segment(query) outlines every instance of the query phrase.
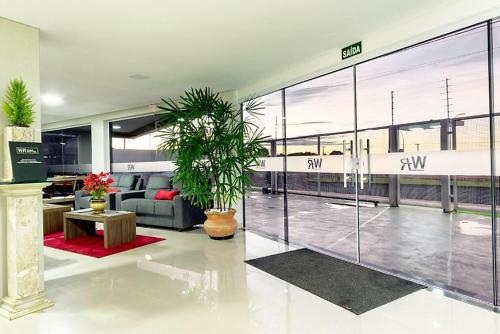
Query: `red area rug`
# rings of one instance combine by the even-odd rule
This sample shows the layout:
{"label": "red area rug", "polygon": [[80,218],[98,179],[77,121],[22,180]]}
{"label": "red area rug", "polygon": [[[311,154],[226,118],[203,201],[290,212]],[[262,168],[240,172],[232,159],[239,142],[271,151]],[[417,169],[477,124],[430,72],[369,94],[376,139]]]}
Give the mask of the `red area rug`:
{"label": "red area rug", "polygon": [[64,233],[62,232],[46,235],[44,238],[44,245],[53,248],[80,254],[96,258],[100,258],[143,246],[164,240],[164,238],[160,238],[147,236],[137,235],[134,241],[114,247],[108,248],[104,248],[103,231],[98,229],[96,236],[86,236],[67,241],[64,240]]}

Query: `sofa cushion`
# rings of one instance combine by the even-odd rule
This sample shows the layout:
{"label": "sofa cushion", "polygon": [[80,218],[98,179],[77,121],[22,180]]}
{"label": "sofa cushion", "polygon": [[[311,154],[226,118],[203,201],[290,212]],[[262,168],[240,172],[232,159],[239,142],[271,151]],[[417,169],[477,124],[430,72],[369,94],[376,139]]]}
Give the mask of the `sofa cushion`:
{"label": "sofa cushion", "polygon": [[180,193],[179,192],[178,190],[158,190],[154,197],[154,200],[173,200],[174,196]]}
{"label": "sofa cushion", "polygon": [[77,199],[78,203],[78,207],[83,209],[84,208],[89,208],[90,206],[89,202],[91,198],[90,196],[84,196],[86,197],[81,197]]}
{"label": "sofa cushion", "polygon": [[120,175],[120,177],[117,188],[129,190],[132,190],[134,187],[137,179],[136,175],[130,174],[123,174],[125,175]]}
{"label": "sofa cushion", "polygon": [[174,215],[173,202],[171,201],[160,201],[154,200],[155,212],[156,216],[168,216],[172,217]]}
{"label": "sofa cushion", "polygon": [[127,199],[121,203],[121,209],[125,211],[129,211],[136,212],[137,215],[160,216],[174,216],[173,203],[170,201],[159,201],[151,200],[140,198],[134,198],[132,199]]}
{"label": "sofa cushion", "polygon": [[118,174],[110,174],[109,176],[113,181],[110,185],[110,187],[117,188],[119,185],[120,179],[120,175]]}
{"label": "sofa cushion", "polygon": [[170,178],[168,176],[164,175],[153,175],[149,178],[145,193],[145,198],[148,199],[153,199],[158,190],[162,189],[165,190],[170,190],[171,188]]}
{"label": "sofa cushion", "polygon": [[150,200],[148,200],[140,198],[134,198],[132,199],[128,199],[122,202],[121,204],[121,208],[126,211],[132,211],[138,213],[136,214],[149,215],[154,215],[154,203]]}

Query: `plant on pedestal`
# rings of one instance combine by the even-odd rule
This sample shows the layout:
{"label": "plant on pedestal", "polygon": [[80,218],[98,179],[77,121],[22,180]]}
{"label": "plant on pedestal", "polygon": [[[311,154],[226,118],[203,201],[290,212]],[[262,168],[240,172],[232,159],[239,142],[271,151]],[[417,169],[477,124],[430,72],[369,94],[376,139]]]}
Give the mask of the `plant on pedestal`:
{"label": "plant on pedestal", "polygon": [[33,106],[34,106],[31,98],[28,94],[24,81],[20,79],[15,79],[10,81],[10,83],[5,94],[4,101],[2,105],[2,109],[9,121],[9,126],[28,127],[33,123],[34,119]]}
{"label": "plant on pedestal", "polygon": [[109,184],[113,183],[113,179],[109,177],[109,173],[101,172],[99,174],[91,173],[90,172],[86,178],[85,177],[83,190],[84,190],[91,195],[90,204],[90,208],[92,208],[95,213],[101,213],[105,211],[106,205],[105,195],[110,191]]}
{"label": "plant on pedestal", "polygon": [[26,85],[22,79],[15,79],[10,81],[10,83],[6,91],[2,105],[2,110],[9,122],[9,126],[4,129],[4,179],[12,179],[12,167],[10,163],[9,141],[29,142],[35,142],[35,129],[29,126],[34,122],[34,105],[31,98],[28,93]]}
{"label": "plant on pedestal", "polygon": [[159,146],[160,150],[177,153],[174,184],[181,184],[183,195],[193,204],[205,209],[207,220],[204,225],[205,230],[210,237],[217,239],[232,238],[237,227],[234,217],[236,211],[234,207],[252,181],[249,176],[262,152],[264,137],[261,130],[252,122],[261,106],[259,102],[251,100],[243,104],[248,115],[244,120],[241,116],[241,111],[208,88],[203,89],[193,89],[180,98],[179,102],[163,100],[166,106],[158,106],[162,111],[159,116],[160,134],[162,141]]}

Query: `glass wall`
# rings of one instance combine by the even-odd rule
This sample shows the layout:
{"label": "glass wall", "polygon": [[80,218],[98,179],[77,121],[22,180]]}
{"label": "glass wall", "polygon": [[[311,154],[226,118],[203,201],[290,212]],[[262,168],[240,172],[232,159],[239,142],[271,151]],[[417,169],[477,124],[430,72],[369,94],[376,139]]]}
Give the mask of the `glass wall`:
{"label": "glass wall", "polygon": [[[498,277],[500,275],[500,271],[498,268],[498,264],[500,260],[499,252],[500,252],[498,245],[500,238],[500,233],[498,227],[498,220],[500,216],[498,211],[498,207],[500,203],[500,167],[499,169],[500,157],[500,108],[499,106],[500,100],[500,25],[500,19],[492,23],[491,34],[492,32],[491,43],[491,51],[494,81],[496,84],[493,88],[493,102],[496,101],[496,104],[493,105],[494,119],[493,117],[494,135],[493,148],[495,153],[494,158],[495,159],[494,163],[496,168],[495,173],[496,176],[494,180],[495,188],[495,208],[493,218],[496,229],[496,236],[497,266],[497,277],[494,283],[498,286],[499,282]],[[500,291],[497,290],[496,302],[497,306],[500,302]]]}
{"label": "glass wall", "polygon": [[113,163],[148,162],[171,160],[167,155],[157,150],[158,145],[162,141],[157,130],[156,119],[154,115],[116,121],[110,123],[112,143],[111,158]]}
{"label": "glass wall", "polygon": [[281,239],[285,239],[284,221],[285,218],[284,197],[283,191],[285,186],[284,161],[284,157],[286,150],[283,140],[284,136],[282,100],[282,94],[280,90],[279,92],[269,94],[260,98],[262,110],[258,111],[259,115],[256,119],[250,115],[245,110],[246,105],[243,105],[243,116],[258,126],[263,131],[263,135],[267,137],[267,142],[265,146],[268,152],[263,152],[262,158],[273,157],[271,161],[261,160],[261,163],[255,169],[251,176],[253,183],[253,187],[246,192],[245,199],[245,226],[250,230],[257,231],[272,237],[276,237]]}
{"label": "glass wall", "polygon": [[[354,130],[354,84],[353,69],[349,68],[285,89],[287,149],[287,187],[289,240],[292,242],[326,250],[351,259],[356,259],[356,205],[341,205],[348,201],[355,203],[353,198],[344,194],[355,194],[354,184],[349,180],[350,187],[344,187],[344,173],[351,172],[343,170],[347,165],[346,159],[350,159]],[[314,136],[333,132],[343,133],[335,136]],[[322,152],[328,153],[329,157],[319,157]],[[292,137],[308,135],[309,136],[296,139]],[[326,168],[322,165],[328,162],[332,163]],[[291,150],[293,146],[301,149]],[[323,197],[311,197],[319,194]]]}
{"label": "glass wall", "polygon": [[42,140],[44,152],[44,157],[47,168],[47,176],[51,177],[59,175],[84,175],[91,172],[92,155],[91,130],[90,126],[84,126],[51,131],[46,131],[42,133]]}
{"label": "glass wall", "polygon": [[[496,82],[500,82],[500,24],[494,21],[492,28],[494,43],[493,48],[488,48],[488,25],[484,23],[465,29],[286,88],[274,96],[284,95],[285,131],[269,143],[269,157],[263,157],[259,167],[264,168],[253,175],[252,201],[246,200],[246,219],[249,230],[265,231],[264,224],[289,232],[275,235],[285,240],[388,272],[452,291],[494,304],[493,232],[492,217],[494,204],[491,190],[496,190],[497,202],[500,197],[500,178],[495,189],[491,188],[491,181],[496,178],[491,169],[491,144],[498,146],[500,133],[491,133],[489,51],[494,52]],[[287,212],[278,211],[279,220],[268,211],[258,212],[270,202],[268,191],[282,197]],[[270,122],[272,109],[262,111],[266,116],[259,121],[264,128],[278,128],[278,122]],[[275,164],[278,156],[285,156],[286,181],[282,175],[282,164]],[[495,88],[496,101],[500,101],[500,92]],[[278,149],[280,140],[286,149]]]}
{"label": "glass wall", "polygon": [[[485,180],[485,190],[489,193],[488,181],[492,175],[487,165],[481,172],[465,161],[475,155],[489,152],[489,128],[483,128],[483,134],[472,130],[476,121],[460,120],[464,117],[476,117],[480,120],[489,120],[488,97],[488,62],[486,25],[453,34],[431,42],[361,64],[357,68],[358,106],[357,113],[358,125],[373,124],[380,126],[404,123],[397,126],[400,141],[393,155],[404,160],[399,171],[391,171],[391,154],[380,157],[372,157],[372,169],[379,171],[388,170],[382,175],[399,177],[401,201],[379,212],[366,207],[360,207],[360,228],[361,262],[395,273],[417,278],[428,283],[463,293],[492,302],[492,252],[491,225],[489,219],[481,214],[482,207],[462,196],[456,211],[451,203],[458,188],[464,186],[471,190],[478,187],[481,180]],[[453,137],[461,142],[461,166],[457,166],[452,160],[454,155],[445,153],[455,150]],[[393,92],[395,106],[392,110],[378,100],[385,93]],[[463,142],[475,142],[475,149],[463,150]],[[465,139],[463,130],[457,137],[456,129],[468,128]]]}

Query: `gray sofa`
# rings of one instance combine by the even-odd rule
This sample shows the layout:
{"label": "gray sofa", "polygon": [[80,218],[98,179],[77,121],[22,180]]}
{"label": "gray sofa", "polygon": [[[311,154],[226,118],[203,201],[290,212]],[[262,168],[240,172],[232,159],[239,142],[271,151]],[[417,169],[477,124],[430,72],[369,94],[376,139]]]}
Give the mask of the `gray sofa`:
{"label": "gray sofa", "polygon": [[167,175],[153,175],[149,177],[145,190],[116,193],[116,210],[132,211],[136,213],[136,222],[139,224],[177,229],[181,231],[198,224],[202,224],[205,221],[206,217],[202,209],[193,205],[186,199],[181,194],[174,196],[173,200],[155,200],[153,199],[158,190],[172,190],[172,185],[171,178]]}
{"label": "gray sofa", "polygon": [[[122,192],[127,192],[136,189],[140,189],[139,176],[131,174],[113,174],[108,177],[113,178],[113,182],[110,186],[110,188],[118,189]],[[75,192],[75,210],[89,208],[91,196],[83,190]],[[107,209],[112,210],[116,210],[116,193],[110,193],[106,195]]]}

